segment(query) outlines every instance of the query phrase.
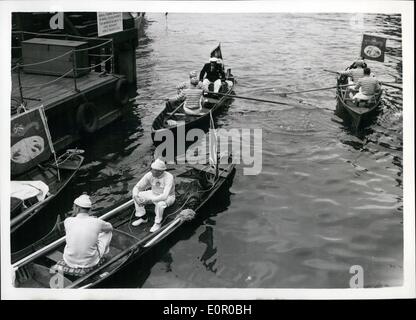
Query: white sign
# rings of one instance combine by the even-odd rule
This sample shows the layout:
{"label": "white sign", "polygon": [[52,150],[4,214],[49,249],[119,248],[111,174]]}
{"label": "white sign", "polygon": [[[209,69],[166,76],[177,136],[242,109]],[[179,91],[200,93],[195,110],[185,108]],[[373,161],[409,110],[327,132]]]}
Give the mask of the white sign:
{"label": "white sign", "polygon": [[117,32],[123,31],[123,24],[122,13],[120,12],[97,12],[97,20],[98,32],[98,36],[102,36],[110,34]]}

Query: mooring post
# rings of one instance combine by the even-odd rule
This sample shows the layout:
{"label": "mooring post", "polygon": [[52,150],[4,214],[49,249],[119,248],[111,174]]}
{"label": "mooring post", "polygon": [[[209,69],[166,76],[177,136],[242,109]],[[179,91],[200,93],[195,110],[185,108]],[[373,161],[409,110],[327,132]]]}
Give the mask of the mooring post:
{"label": "mooring post", "polygon": [[111,39],[111,53],[112,57],[111,62],[111,73],[115,73],[115,63],[114,58],[115,60],[114,47],[114,39]]}
{"label": "mooring post", "polygon": [[73,72],[74,85],[74,89],[76,92],[80,92],[79,91],[77,87],[77,83],[76,79],[77,75],[77,71],[76,60],[75,49],[73,49],[72,52],[72,56]]}
{"label": "mooring post", "polygon": [[21,66],[19,62],[17,64],[17,73],[19,89],[20,97],[22,105],[24,102],[22,89],[21,80],[21,70],[20,72]]}

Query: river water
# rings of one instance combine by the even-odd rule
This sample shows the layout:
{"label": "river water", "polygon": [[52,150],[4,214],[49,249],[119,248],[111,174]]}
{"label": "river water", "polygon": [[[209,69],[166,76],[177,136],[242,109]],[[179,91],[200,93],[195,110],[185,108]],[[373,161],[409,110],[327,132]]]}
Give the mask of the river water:
{"label": "river water", "polygon": [[[382,109],[376,121],[362,133],[355,135],[345,126],[332,120],[336,102],[334,89],[295,95],[290,98],[279,97],[276,93],[331,86],[335,84],[335,75],[321,71],[325,69],[344,70],[359,54],[362,32],[401,38],[401,21],[399,15],[305,14],[175,14],[147,13],[147,24],[137,52],[138,95],[131,111],[120,121],[101,131],[93,141],[85,142],[80,146],[86,149],[86,162],[61,204],[70,208],[73,197],[83,191],[89,192],[98,210],[129,197],[129,191],[146,170],[152,160],[154,148],[150,136],[150,124],[163,107],[163,101],[151,100],[174,96],[177,83],[187,80],[189,70],[199,70],[208,59],[210,51],[220,42],[226,68],[231,68],[238,81],[235,91],[237,95],[297,103],[292,107],[235,99],[227,111],[217,119],[219,128],[262,128],[262,172],[254,176],[244,175],[243,164],[239,164],[230,189],[211,201],[197,220],[180,230],[139,262],[135,263],[107,285],[112,287],[177,288],[227,287],[236,288],[344,288],[349,286],[351,266],[358,265],[364,270],[364,287],[398,286],[403,280],[402,91],[386,88]],[[389,40],[385,63],[369,62],[374,74],[401,82],[401,41]]]}

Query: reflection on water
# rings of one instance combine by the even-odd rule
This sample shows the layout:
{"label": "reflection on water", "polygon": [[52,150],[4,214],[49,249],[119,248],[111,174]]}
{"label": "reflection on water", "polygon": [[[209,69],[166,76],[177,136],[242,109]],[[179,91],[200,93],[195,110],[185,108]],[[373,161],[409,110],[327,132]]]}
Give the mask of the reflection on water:
{"label": "reflection on water", "polygon": [[[275,93],[335,86],[335,77],[321,69],[343,70],[358,55],[362,32],[401,38],[401,16],[375,14],[365,15],[364,30],[356,30],[350,25],[352,14],[174,14],[152,13],[147,16],[146,36],[141,39],[137,54],[138,95],[129,114],[121,121],[100,132],[94,141],[85,142],[86,162],[80,174],[65,195],[70,199],[84,190],[90,192],[98,210],[129,197],[129,191],[147,169],[152,159],[154,149],[150,137],[150,125],[163,106],[163,98],[174,96],[176,84],[187,80],[189,70],[202,68],[212,49],[221,41],[225,66],[231,68],[238,81],[236,94],[289,102],[295,106],[280,106],[237,99],[216,121],[221,128],[263,128],[262,171],[258,176],[243,176],[242,165],[238,166],[231,188],[213,199],[196,220],[187,225],[106,285],[113,287],[189,287],[284,288],[348,287],[351,265],[363,266],[365,287],[400,286],[403,278],[403,220],[402,91],[387,88],[379,117],[359,135],[353,135],[348,128],[331,120],[335,106],[335,92],[330,90],[305,93],[282,98]],[[401,41],[389,40],[385,63],[368,62],[376,75],[387,75],[400,82],[402,78]],[[214,33],[206,25],[221,25]],[[69,210],[72,200],[67,200],[64,207]]]}

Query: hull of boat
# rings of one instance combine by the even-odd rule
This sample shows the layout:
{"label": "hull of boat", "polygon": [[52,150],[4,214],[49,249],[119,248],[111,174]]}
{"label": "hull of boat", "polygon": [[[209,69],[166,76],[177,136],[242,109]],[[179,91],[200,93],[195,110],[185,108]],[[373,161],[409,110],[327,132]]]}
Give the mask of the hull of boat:
{"label": "hull of boat", "polygon": [[348,123],[353,131],[356,132],[368,125],[377,113],[378,112],[381,101],[382,92],[375,97],[375,102],[371,104],[367,107],[357,107],[353,102],[346,99],[347,94],[345,89],[337,88],[337,103],[335,113],[338,116]]}

